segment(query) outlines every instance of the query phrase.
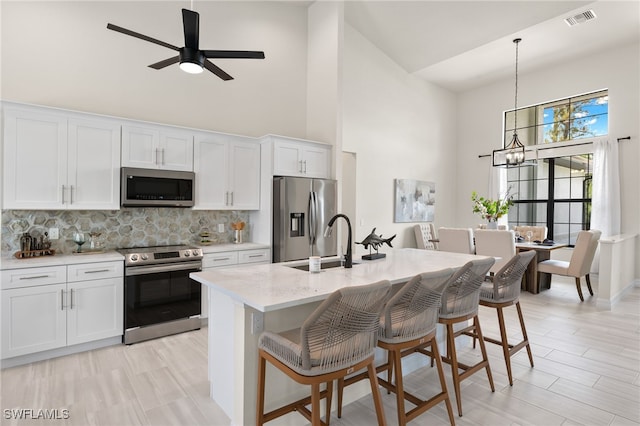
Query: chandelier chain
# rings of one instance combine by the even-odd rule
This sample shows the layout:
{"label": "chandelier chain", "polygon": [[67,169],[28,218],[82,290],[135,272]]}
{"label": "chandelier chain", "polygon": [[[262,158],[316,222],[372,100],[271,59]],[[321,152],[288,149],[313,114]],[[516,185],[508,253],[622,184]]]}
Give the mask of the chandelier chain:
{"label": "chandelier chain", "polygon": [[515,72],[515,94],[514,115],[514,134],[517,134],[517,116],[518,94],[518,52],[519,42],[522,40],[518,38],[518,39],[513,40],[516,45],[516,49]]}

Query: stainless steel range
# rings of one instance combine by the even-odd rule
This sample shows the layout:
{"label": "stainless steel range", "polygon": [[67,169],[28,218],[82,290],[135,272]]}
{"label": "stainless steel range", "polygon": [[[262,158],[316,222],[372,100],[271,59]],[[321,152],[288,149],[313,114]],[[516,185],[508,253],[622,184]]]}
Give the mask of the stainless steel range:
{"label": "stainless steel range", "polygon": [[189,278],[189,273],[201,270],[203,253],[199,248],[180,245],[174,246],[140,247],[117,250],[125,256],[124,309],[124,343],[129,344],[141,341],[200,328],[201,300],[201,284]]}

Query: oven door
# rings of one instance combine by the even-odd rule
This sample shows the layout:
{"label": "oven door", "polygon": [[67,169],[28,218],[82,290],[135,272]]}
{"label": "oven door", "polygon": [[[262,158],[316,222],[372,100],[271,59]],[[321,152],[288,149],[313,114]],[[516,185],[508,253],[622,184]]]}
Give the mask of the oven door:
{"label": "oven door", "polygon": [[125,274],[125,330],[157,324],[197,316],[201,314],[201,284],[189,278],[189,273],[201,271],[201,261],[126,268]]}

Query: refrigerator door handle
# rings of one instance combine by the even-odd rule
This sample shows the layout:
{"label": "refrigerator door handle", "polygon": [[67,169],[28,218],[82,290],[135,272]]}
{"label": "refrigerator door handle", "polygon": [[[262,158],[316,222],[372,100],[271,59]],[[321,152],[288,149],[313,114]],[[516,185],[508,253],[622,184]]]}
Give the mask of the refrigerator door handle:
{"label": "refrigerator door handle", "polygon": [[310,194],[309,219],[309,236],[311,245],[315,245],[316,241],[316,225],[317,206],[316,193],[312,191]]}

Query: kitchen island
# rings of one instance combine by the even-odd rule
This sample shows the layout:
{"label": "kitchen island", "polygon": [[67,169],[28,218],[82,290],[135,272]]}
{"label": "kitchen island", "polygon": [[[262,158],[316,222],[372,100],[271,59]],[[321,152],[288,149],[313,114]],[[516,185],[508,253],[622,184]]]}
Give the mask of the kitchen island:
{"label": "kitchen island", "polygon": [[[293,267],[307,261],[228,268],[192,273],[190,277],[209,287],[209,376],[211,396],[231,419],[233,425],[255,424],[257,373],[257,349],[258,337],[264,329],[279,332],[299,327],[311,312],[330,294],[340,288],[363,285],[385,279],[394,284],[404,283],[417,274],[447,268],[457,269],[469,261],[483,256],[413,249],[392,249],[387,252],[386,258],[354,264],[351,270],[339,267],[323,270],[319,273],[310,273]],[[308,387],[298,385],[273,368],[268,368],[266,378],[267,389],[265,405],[266,411],[310,393]],[[345,404],[361,397],[370,391],[367,381],[349,387],[345,395]],[[274,423],[304,421],[300,416],[290,415],[282,418]]]}

